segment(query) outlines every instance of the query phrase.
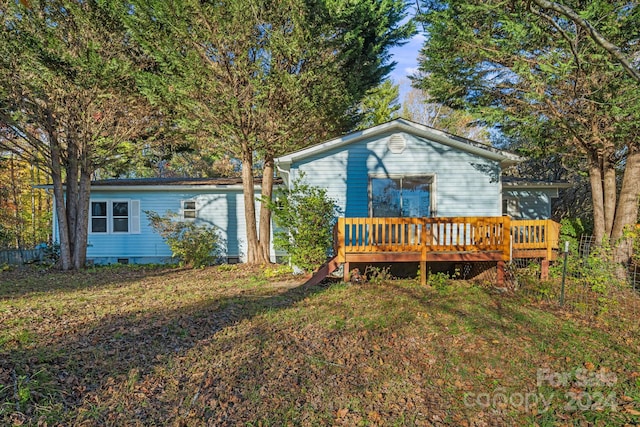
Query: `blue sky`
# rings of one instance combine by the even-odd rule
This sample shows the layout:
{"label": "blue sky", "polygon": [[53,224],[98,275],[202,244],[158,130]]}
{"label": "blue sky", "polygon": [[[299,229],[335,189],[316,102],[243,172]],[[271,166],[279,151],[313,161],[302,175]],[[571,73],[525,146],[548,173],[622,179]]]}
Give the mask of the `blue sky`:
{"label": "blue sky", "polygon": [[403,46],[391,49],[392,58],[397,64],[390,76],[393,82],[400,85],[400,102],[402,102],[404,94],[409,90],[410,84],[407,76],[413,74],[417,68],[417,59],[420,50],[424,42],[425,38],[421,33],[413,37],[408,43]]}

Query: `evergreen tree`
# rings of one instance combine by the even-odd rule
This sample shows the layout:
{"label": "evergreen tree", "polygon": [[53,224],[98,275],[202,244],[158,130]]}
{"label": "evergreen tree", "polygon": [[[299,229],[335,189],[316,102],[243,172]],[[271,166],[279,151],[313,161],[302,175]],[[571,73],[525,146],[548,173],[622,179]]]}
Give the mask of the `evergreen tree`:
{"label": "evergreen tree", "polygon": [[51,176],[59,234],[61,267],[66,270],[81,268],[85,265],[91,174],[96,170],[117,161],[124,144],[150,134],[154,121],[146,99],[137,92],[137,76],[140,71],[153,65],[135,46],[101,1],[91,0],[79,2],[70,0],[30,0],[26,1],[4,1],[0,3],[0,148],[7,150],[34,164],[42,159]]}
{"label": "evergreen tree", "polygon": [[234,0],[222,3],[191,0],[168,2],[161,0],[134,0],[121,3],[119,13],[133,36],[160,65],[160,72],[145,81],[147,95],[152,102],[170,107],[181,115],[179,127],[208,150],[240,159],[244,190],[245,220],[247,232],[248,263],[269,262],[270,233],[270,212],[265,202],[260,207],[260,230],[256,224],[254,175],[262,175],[262,194],[267,201],[272,195],[275,157],[352,128],[358,119],[357,106],[367,90],[379,84],[391,69],[388,50],[410,36],[413,30],[412,24],[401,25],[406,6],[403,0],[368,0],[356,2],[345,0],[306,1],[302,0]]}
{"label": "evergreen tree", "polygon": [[615,259],[623,263],[629,256],[629,245],[624,239],[624,228],[637,220],[640,183],[640,86],[632,71],[638,67],[626,58],[637,58],[640,48],[637,42],[637,30],[640,26],[640,8],[636,2],[618,1],[566,1],[561,4],[542,0],[505,2],[497,1],[448,0],[424,2],[422,21],[428,36],[420,56],[419,75],[414,77],[415,85],[429,93],[435,100],[453,108],[465,109],[519,143],[526,154],[544,156],[557,155],[562,157],[563,163],[589,174],[593,204],[594,234],[598,240],[607,237],[617,244]]}
{"label": "evergreen tree", "polygon": [[398,112],[401,108],[398,102],[399,96],[399,86],[394,84],[389,80],[385,80],[382,84],[369,90],[361,102],[360,107],[361,120],[357,127],[359,129],[364,129],[390,121],[398,117]]}

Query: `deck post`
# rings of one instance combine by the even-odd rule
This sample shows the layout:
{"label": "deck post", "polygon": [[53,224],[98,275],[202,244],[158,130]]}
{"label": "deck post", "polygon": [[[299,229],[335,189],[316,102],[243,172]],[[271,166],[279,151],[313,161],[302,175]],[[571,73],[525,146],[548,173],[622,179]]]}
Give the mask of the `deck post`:
{"label": "deck post", "polygon": [[350,278],[349,276],[350,264],[349,262],[345,262],[343,265],[343,279],[345,283],[348,282],[349,282]]}
{"label": "deck post", "polygon": [[427,264],[426,260],[422,260],[421,262],[420,260],[420,276],[421,286],[427,286],[428,276]]}
{"label": "deck post", "polygon": [[505,261],[502,260],[497,262],[497,281],[496,285],[499,287],[503,287],[505,283]]}
{"label": "deck post", "polygon": [[345,218],[341,217],[342,218],[338,218],[338,221],[336,225],[337,230],[336,234],[337,248],[337,254],[336,252],[338,262],[344,262],[346,257],[345,247],[346,243],[345,238]]}
{"label": "deck post", "polygon": [[500,237],[502,238],[502,242],[503,260],[506,261],[511,261],[511,235],[512,237],[511,228],[511,220],[509,216],[502,216],[502,232]]}
{"label": "deck post", "polygon": [[541,280],[548,280],[549,278],[549,267],[550,263],[549,259],[543,259],[541,262]]}
{"label": "deck post", "polygon": [[[549,259],[550,261],[552,257],[552,253],[551,230],[551,220],[546,220],[544,227],[545,227],[545,242],[547,254],[546,256],[547,270],[547,277],[548,275],[548,269]],[[543,263],[542,268],[542,272],[544,275],[544,260]],[[545,280],[547,279],[542,279]]]}

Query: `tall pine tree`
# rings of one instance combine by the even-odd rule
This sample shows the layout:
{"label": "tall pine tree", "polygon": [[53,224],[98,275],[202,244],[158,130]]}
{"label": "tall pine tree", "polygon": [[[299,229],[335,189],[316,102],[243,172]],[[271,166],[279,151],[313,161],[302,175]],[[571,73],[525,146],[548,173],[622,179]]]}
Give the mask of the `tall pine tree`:
{"label": "tall pine tree", "polygon": [[352,128],[358,120],[357,105],[367,90],[379,84],[393,67],[389,57],[389,48],[400,43],[412,34],[413,24],[399,24],[405,16],[405,0],[368,0],[357,2],[342,0],[309,1],[305,0],[232,0],[224,3],[189,0],[174,2],[158,0],[134,0],[121,3],[120,14],[134,37],[161,66],[161,72],[146,80],[148,98],[159,105],[169,105],[181,116],[180,127],[200,143],[241,160],[249,263],[269,262],[270,234],[270,211],[264,203],[260,207],[259,230],[256,221],[255,175],[262,176],[261,195],[268,200],[272,193],[275,157]]}
{"label": "tall pine tree", "polygon": [[623,264],[630,256],[628,243],[624,238],[624,228],[637,220],[640,183],[640,86],[633,72],[629,72],[626,58],[636,58],[640,51],[637,41],[637,30],[640,26],[640,7],[633,1],[566,1],[561,4],[547,1],[497,1],[448,0],[424,2],[422,20],[428,37],[421,52],[420,71],[414,80],[416,86],[423,89],[437,101],[454,108],[466,109],[513,140],[526,143],[529,154],[561,156],[565,164],[576,166],[590,175],[595,237],[599,240],[607,238],[616,244],[615,259]]}
{"label": "tall pine tree", "polygon": [[0,3],[0,148],[10,151],[31,163],[43,161],[51,176],[53,188],[61,254],[61,266],[64,270],[81,268],[85,265],[91,174],[99,168],[116,161],[122,145],[148,134],[153,128],[152,113],[146,100],[137,90],[136,74],[151,64],[135,47],[122,28],[100,1],[90,0],[80,2],[68,0],[31,0],[26,1],[4,1]]}

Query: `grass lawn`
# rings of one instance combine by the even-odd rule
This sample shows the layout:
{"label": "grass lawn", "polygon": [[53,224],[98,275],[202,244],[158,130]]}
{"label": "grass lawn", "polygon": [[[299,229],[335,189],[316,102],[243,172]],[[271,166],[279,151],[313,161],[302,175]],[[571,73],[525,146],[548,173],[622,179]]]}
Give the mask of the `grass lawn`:
{"label": "grass lawn", "polygon": [[29,270],[0,272],[0,425],[83,425],[269,426],[382,425],[388,426],[633,425],[640,423],[640,349],[639,318],[631,319],[619,308],[594,321],[528,297],[499,294],[463,281],[425,289],[415,281],[393,281],[352,285],[339,283],[308,286],[271,268],[263,271],[242,266],[225,266],[196,270],[123,266],[93,269],[73,274]]}

